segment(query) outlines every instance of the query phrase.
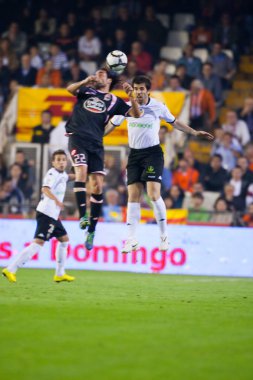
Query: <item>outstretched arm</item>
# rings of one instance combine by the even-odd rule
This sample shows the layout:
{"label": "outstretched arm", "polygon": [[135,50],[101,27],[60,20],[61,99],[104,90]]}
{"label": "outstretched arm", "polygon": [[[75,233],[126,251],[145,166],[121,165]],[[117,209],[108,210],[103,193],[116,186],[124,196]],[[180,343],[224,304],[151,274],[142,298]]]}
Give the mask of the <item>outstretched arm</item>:
{"label": "outstretched arm", "polygon": [[106,126],[105,128],[104,135],[105,136],[111,133],[111,132],[118,126],[111,123],[113,122],[109,121]]}
{"label": "outstretched arm", "polygon": [[173,125],[175,128],[185,133],[192,135],[196,137],[201,137],[205,138],[210,141],[214,139],[214,136],[211,134],[207,132],[203,131],[197,131],[192,128],[186,124],[181,121],[177,119],[176,119]]}
{"label": "outstretched arm", "polygon": [[88,86],[92,84],[96,81],[96,77],[94,76],[88,76],[87,78],[81,81],[71,84],[66,88],[68,92],[72,94],[72,95],[76,95],[76,92],[80,87],[84,86]]}

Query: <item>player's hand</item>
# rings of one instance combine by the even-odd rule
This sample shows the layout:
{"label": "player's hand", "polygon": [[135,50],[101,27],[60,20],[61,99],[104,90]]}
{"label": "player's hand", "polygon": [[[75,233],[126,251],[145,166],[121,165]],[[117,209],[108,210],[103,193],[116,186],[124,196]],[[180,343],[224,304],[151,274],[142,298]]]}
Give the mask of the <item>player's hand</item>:
{"label": "player's hand", "polygon": [[196,131],[196,135],[195,136],[197,137],[204,138],[211,141],[214,139],[214,136],[211,134],[207,132],[203,131]]}
{"label": "player's hand", "polygon": [[133,97],[133,89],[131,85],[129,83],[125,82],[122,86],[124,90],[129,97]]}
{"label": "player's hand", "polygon": [[56,205],[62,210],[64,209],[64,204],[61,202],[57,200],[56,202],[55,200]]}

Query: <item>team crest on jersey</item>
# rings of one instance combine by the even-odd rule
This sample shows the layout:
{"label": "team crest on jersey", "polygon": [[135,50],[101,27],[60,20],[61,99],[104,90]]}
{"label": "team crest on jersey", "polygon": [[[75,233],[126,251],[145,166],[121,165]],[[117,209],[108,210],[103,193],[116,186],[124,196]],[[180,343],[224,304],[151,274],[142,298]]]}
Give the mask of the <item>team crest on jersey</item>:
{"label": "team crest on jersey", "polygon": [[75,155],[76,153],[76,149],[74,149],[71,151],[71,155]]}
{"label": "team crest on jersey", "polygon": [[100,99],[96,97],[92,97],[88,99],[83,103],[83,107],[87,110],[94,113],[101,113],[105,112],[106,108],[106,106],[104,102]]}

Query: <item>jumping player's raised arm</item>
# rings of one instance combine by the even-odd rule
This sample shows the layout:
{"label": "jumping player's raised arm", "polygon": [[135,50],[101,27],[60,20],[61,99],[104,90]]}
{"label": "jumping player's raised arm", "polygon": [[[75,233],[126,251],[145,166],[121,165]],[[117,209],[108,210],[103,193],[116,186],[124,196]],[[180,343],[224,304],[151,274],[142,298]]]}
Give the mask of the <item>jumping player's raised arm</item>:
{"label": "jumping player's raised arm", "polygon": [[96,82],[96,78],[95,75],[90,75],[92,76],[89,76],[85,79],[81,81],[74,83],[70,84],[66,89],[67,91],[73,95],[77,95],[77,91],[83,86],[88,86],[93,84]]}
{"label": "jumping player's raised arm", "polygon": [[183,122],[179,120],[173,116],[165,105],[163,105],[164,107],[162,117],[165,120],[169,123],[171,124],[177,129],[185,133],[192,135],[196,137],[202,137],[207,139],[208,140],[213,140],[214,138],[215,137],[211,134],[207,132],[203,131],[197,131],[192,128]]}

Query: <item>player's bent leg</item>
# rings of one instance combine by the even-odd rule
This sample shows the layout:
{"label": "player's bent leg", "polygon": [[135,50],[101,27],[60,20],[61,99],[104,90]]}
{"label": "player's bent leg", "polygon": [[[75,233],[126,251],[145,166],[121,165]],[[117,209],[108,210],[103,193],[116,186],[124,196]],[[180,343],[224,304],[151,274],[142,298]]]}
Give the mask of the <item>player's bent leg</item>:
{"label": "player's bent leg", "polygon": [[154,182],[150,181],[148,182],[147,183],[147,192],[149,197],[150,197],[153,207],[155,216],[160,232],[160,242],[159,249],[162,251],[167,251],[169,247],[169,243],[167,233],[167,224],[166,207],[164,202],[160,194],[161,188],[161,184],[158,182]]}
{"label": "player's bent leg", "polygon": [[89,221],[88,216],[86,210],[86,190],[87,170],[87,166],[85,163],[84,165],[74,166],[75,174],[76,178],[74,183],[74,187],[73,191],[74,191],[78,208],[79,212],[79,216],[80,220],[79,225],[81,229],[85,229],[89,224]]}
{"label": "player's bent leg", "polygon": [[90,178],[91,191],[92,193],[90,199],[91,208],[90,215],[90,224],[88,230],[87,236],[86,237],[85,246],[87,250],[91,250],[93,248],[95,233],[96,226],[99,218],[101,214],[103,202],[103,193],[102,195],[103,188],[104,174],[100,173],[91,173]]}
{"label": "player's bent leg", "polygon": [[66,273],[65,272],[65,264],[67,255],[67,251],[69,242],[69,239],[67,235],[65,235],[58,238],[58,242],[56,250],[56,271],[53,280],[58,283],[61,282],[65,281],[67,282],[71,282],[75,280],[75,277],[71,276]]}
{"label": "player's bent leg", "polygon": [[121,252],[124,253],[129,253],[138,249],[138,242],[136,238],[136,231],[138,224],[140,220],[140,203],[141,195],[143,190],[143,186],[141,182],[138,182],[128,185],[128,193],[127,216],[127,239],[125,242]]}
{"label": "player's bent leg", "polygon": [[7,278],[10,282],[15,283],[17,282],[16,275],[17,269],[23,266],[37,253],[39,253],[45,242],[41,239],[36,238],[31,242],[32,243],[28,246],[19,254],[17,256],[10,265],[2,270],[2,272],[3,276]]}

